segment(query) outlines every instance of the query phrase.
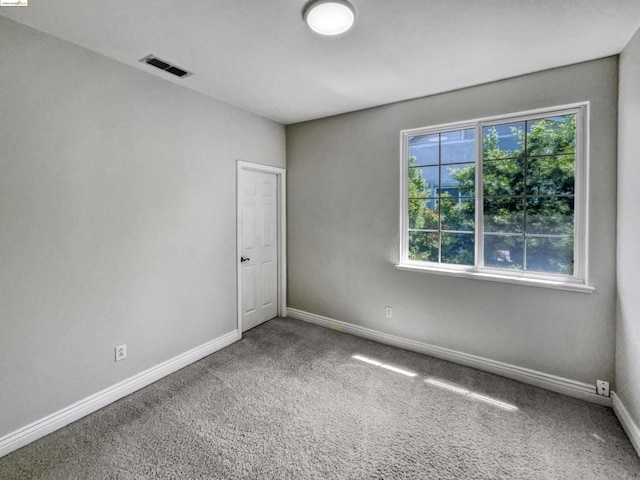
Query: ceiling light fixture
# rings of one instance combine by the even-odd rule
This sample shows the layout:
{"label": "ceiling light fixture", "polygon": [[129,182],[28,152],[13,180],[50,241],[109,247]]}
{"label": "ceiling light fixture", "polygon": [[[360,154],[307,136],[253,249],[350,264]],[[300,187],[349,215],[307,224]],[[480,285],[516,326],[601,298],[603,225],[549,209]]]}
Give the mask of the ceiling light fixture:
{"label": "ceiling light fixture", "polygon": [[341,35],[351,29],[355,22],[355,9],[347,0],[316,0],[309,3],[304,10],[303,16],[309,27],[315,32],[322,35],[331,36]]}

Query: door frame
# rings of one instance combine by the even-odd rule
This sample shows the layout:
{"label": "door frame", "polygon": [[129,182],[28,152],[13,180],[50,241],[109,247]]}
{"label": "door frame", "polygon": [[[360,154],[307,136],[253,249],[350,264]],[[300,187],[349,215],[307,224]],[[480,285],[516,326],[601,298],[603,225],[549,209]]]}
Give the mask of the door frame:
{"label": "door frame", "polygon": [[243,170],[249,170],[272,174],[276,174],[277,194],[277,252],[278,258],[277,311],[279,316],[287,317],[286,299],[287,287],[286,236],[286,169],[239,160],[237,160],[236,185],[236,263],[237,289],[237,326],[238,332],[242,337],[242,283],[240,258],[242,254],[241,249],[242,220],[241,207],[241,190],[240,179]]}

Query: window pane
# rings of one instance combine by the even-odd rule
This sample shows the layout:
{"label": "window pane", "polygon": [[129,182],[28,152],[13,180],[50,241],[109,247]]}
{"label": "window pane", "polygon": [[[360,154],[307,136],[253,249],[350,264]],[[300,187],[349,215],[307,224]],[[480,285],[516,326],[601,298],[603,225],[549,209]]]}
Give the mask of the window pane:
{"label": "window pane", "polygon": [[498,196],[503,195],[514,196],[523,194],[524,186],[524,162],[521,158],[517,160],[507,160],[483,162],[483,173],[482,171],[484,196]]}
{"label": "window pane", "polygon": [[409,229],[417,229],[438,230],[439,226],[438,210],[437,199],[429,199],[409,200],[408,208],[409,218]]}
{"label": "window pane", "polygon": [[430,134],[428,135],[422,135],[411,137],[409,139],[409,156],[413,158],[413,162],[409,165],[431,165],[439,163],[439,134]]}
{"label": "window pane", "polygon": [[556,238],[532,237],[527,238],[527,262],[526,267],[527,271],[562,274],[569,275],[573,275],[573,237]]}
{"label": "window pane", "polygon": [[486,266],[493,268],[517,269],[522,270],[523,266],[524,237],[520,236],[484,235],[484,261]]}
{"label": "window pane", "polygon": [[409,231],[409,252],[408,256],[410,260],[434,262],[438,262],[439,242],[439,233],[415,232]]}
{"label": "window pane", "polygon": [[527,177],[526,181],[528,194],[541,195],[572,195],[574,191],[575,165],[575,159],[573,154],[569,155],[562,155],[551,157],[538,157],[529,159],[527,165]]}
{"label": "window pane", "polygon": [[574,199],[571,197],[545,197],[541,198],[527,198],[526,225],[526,234],[540,234],[573,235],[574,229]]}
{"label": "window pane", "polygon": [[453,191],[449,192],[454,196],[474,196],[475,188],[475,168],[474,164],[464,164],[460,165],[443,165],[441,168],[441,190],[444,191],[454,188],[456,189],[456,195],[453,195]]}
{"label": "window pane", "polygon": [[436,195],[436,190],[439,184],[439,166],[435,166],[431,167],[415,167],[409,168],[409,198],[421,198],[432,197]]}
{"label": "window pane", "polygon": [[541,119],[527,122],[527,155],[551,155],[563,153],[571,153],[575,152],[575,114],[548,117]]}
{"label": "window pane", "polygon": [[474,231],[475,223],[475,199],[471,197],[459,197],[455,198],[450,196],[445,196],[440,200],[442,230]]}
{"label": "window pane", "polygon": [[466,265],[474,265],[474,234],[442,233],[442,263]]}
{"label": "window pane", "polygon": [[484,232],[520,233],[524,233],[524,199],[521,197],[501,197],[497,198],[484,198],[484,210],[483,214],[484,228]]}
{"label": "window pane", "polygon": [[441,135],[441,163],[445,164],[458,163],[474,163],[476,154],[475,141],[475,129],[461,130],[446,132]]}
{"label": "window pane", "polygon": [[525,122],[515,122],[500,125],[496,125],[483,128],[483,154],[484,160],[518,157],[522,154],[525,134]]}

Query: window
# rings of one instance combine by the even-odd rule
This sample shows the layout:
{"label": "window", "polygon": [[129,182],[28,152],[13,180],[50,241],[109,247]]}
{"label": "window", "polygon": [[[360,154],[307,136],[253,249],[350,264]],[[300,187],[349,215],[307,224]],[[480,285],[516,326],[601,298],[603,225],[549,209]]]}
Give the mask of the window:
{"label": "window", "polygon": [[402,131],[402,150],[401,261],[398,267],[576,290],[588,290],[586,274],[586,131],[587,103],[572,106],[427,128]]}

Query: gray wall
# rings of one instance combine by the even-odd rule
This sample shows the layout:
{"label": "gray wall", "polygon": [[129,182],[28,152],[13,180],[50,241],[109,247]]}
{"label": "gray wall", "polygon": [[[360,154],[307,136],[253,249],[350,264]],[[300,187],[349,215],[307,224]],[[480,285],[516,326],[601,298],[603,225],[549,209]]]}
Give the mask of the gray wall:
{"label": "gray wall", "polygon": [[[614,380],[615,309],[617,56],[439,95],[294,125],[287,127],[288,198],[289,306],[395,335],[593,384],[597,379]],[[590,187],[591,191],[589,263],[595,293],[585,294],[395,270],[398,261],[399,175],[400,130],[582,101],[591,101]],[[393,306],[393,319],[384,318],[384,305]]]}
{"label": "gray wall", "polygon": [[640,270],[640,203],[638,199],[638,191],[640,184],[640,147],[638,143],[638,133],[640,129],[640,31],[638,31],[620,56],[618,191],[618,240],[617,247],[618,309],[616,357],[616,375],[617,393],[633,418],[636,425],[640,425],[640,282],[638,278]]}
{"label": "gray wall", "polygon": [[[0,437],[12,431],[128,377],[229,332],[236,328],[235,172],[237,159],[285,166],[284,127],[0,17]],[[114,363],[114,345],[128,344],[128,359]]]}

